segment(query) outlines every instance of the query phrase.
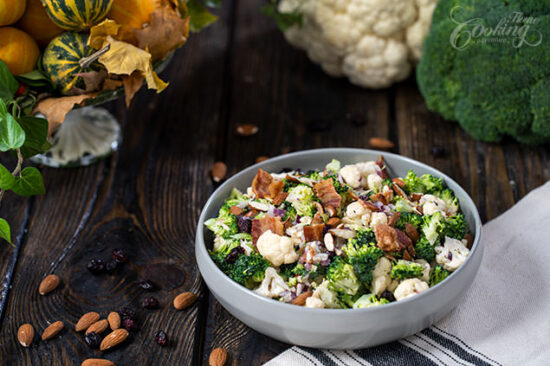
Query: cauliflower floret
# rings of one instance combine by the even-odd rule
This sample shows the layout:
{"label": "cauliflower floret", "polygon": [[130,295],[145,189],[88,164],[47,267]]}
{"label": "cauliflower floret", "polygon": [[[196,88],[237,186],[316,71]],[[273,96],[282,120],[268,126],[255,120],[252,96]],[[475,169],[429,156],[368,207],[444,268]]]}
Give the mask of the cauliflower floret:
{"label": "cauliflower floret", "polygon": [[466,240],[460,240],[448,237],[446,237],[445,241],[443,246],[436,246],[435,250],[437,254],[436,257],[436,262],[444,267],[447,271],[454,271],[463,264],[469,254],[469,250],[466,246],[467,242]]}
{"label": "cauliflower floret", "polygon": [[373,271],[373,280],[371,286],[371,292],[379,296],[391,284],[392,280],[390,275],[392,267],[391,262],[385,257],[381,257],[375,267]]}
{"label": "cauliflower floret", "polygon": [[[322,301],[325,307],[330,308],[339,308],[340,306],[338,302],[337,294],[329,289],[329,281],[325,279],[316,289],[313,294],[310,298],[316,298]],[[306,307],[307,305],[307,299],[306,301]]]}
{"label": "cauliflower floret", "polygon": [[382,224],[386,225],[388,223],[388,219],[386,214],[382,212],[373,212],[371,215],[371,217],[370,226],[373,227],[377,225],[378,224]]}
{"label": "cauliflower floret", "polygon": [[282,0],[279,4],[279,10],[284,13],[296,11],[300,13],[303,21],[301,26],[295,25],[285,30],[285,37],[291,44],[306,50],[311,60],[320,64],[327,73],[333,76],[347,75],[351,82],[365,87],[376,88],[386,87],[397,81],[403,80],[409,75],[414,64],[420,59],[422,42],[429,30],[431,19],[437,0]]}
{"label": "cauliflower floret", "polygon": [[278,268],[281,264],[288,264],[297,261],[299,257],[295,250],[291,238],[278,235],[268,230],[261,235],[256,242],[256,246],[260,254],[272,264]]}
{"label": "cauliflower floret", "polygon": [[277,272],[274,268],[268,267],[265,272],[265,277],[260,285],[260,286],[253,291],[262,296],[271,298],[275,297],[279,297],[282,292],[290,290],[288,286],[283,279]]}
{"label": "cauliflower floret", "polygon": [[398,300],[404,299],[415,295],[428,289],[429,288],[428,283],[417,278],[413,278],[411,279],[407,279],[401,282],[397,287],[394,292],[394,297]]}
{"label": "cauliflower floret", "polygon": [[307,186],[303,185],[298,185],[290,190],[288,195],[286,201],[290,202],[296,210],[298,215],[303,216],[313,216],[314,201],[315,195],[313,189]]}
{"label": "cauliflower floret", "polygon": [[367,185],[369,189],[376,191],[378,191],[382,185],[383,179],[376,173],[374,174],[369,174],[367,178]]}
{"label": "cauliflower floret", "polygon": [[324,302],[320,299],[316,297],[310,296],[310,297],[306,299],[306,301],[305,306],[311,308],[325,308],[325,306]]}
{"label": "cauliflower floret", "polygon": [[420,279],[426,282],[429,282],[430,276],[430,271],[431,267],[429,263],[426,260],[422,259],[418,259],[413,262],[420,264],[423,268],[422,274],[422,278],[421,276]]}
{"label": "cauliflower floret", "polygon": [[355,218],[361,216],[367,212],[367,208],[365,208],[363,204],[362,204],[358,201],[354,201],[347,206],[346,211],[346,216],[350,218]]}
{"label": "cauliflower floret", "polygon": [[437,212],[441,212],[444,216],[451,215],[456,215],[457,209],[452,207],[448,207],[445,201],[440,198],[430,194],[426,194],[421,197],[419,202],[422,206],[423,214],[426,215],[431,215]]}
{"label": "cauliflower floret", "polygon": [[362,177],[360,172],[358,168],[354,165],[347,165],[342,168],[341,167],[340,173],[346,184],[355,189],[361,186],[361,181]]}
{"label": "cauliflower floret", "polygon": [[342,218],[342,222],[345,226],[354,230],[360,228],[367,227],[370,220],[371,214],[370,210],[364,207],[359,201],[355,201],[348,205],[346,209],[346,215]]}

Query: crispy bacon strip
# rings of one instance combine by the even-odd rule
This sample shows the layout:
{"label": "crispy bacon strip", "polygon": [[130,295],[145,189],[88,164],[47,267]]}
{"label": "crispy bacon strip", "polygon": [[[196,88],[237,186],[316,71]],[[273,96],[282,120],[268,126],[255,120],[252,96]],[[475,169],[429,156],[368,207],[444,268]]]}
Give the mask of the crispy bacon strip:
{"label": "crispy bacon strip", "polygon": [[269,186],[268,188],[269,194],[270,198],[274,198],[278,195],[283,192],[284,184],[285,183],[281,180],[273,180]]}
{"label": "crispy bacon strip", "polygon": [[317,197],[319,198],[323,206],[336,208],[340,206],[342,199],[340,195],[335,190],[332,178],[323,180],[315,185],[313,187]]}
{"label": "crispy bacon strip", "polygon": [[280,205],[284,202],[288,195],[288,192],[281,192],[274,197],[273,196],[272,201],[275,206],[279,206]]}
{"label": "crispy bacon strip", "polygon": [[381,174],[383,179],[385,179],[389,178],[389,175],[386,168],[385,162],[382,155],[381,156],[380,154],[379,159],[376,163],[381,169]]}
{"label": "crispy bacon strip", "polygon": [[417,229],[414,225],[410,223],[406,223],[405,228],[405,232],[410,239],[415,243],[417,242],[419,238],[419,234]]}
{"label": "crispy bacon strip", "polygon": [[323,232],[325,225],[323,224],[316,224],[318,225],[314,225],[304,226],[303,230],[304,232],[305,241],[307,242],[316,241],[322,241],[323,239]]}
{"label": "crispy bacon strip", "polygon": [[257,198],[264,198],[269,196],[270,192],[269,188],[274,178],[268,173],[259,168],[257,173],[252,183],[252,189]]}
{"label": "crispy bacon strip", "polygon": [[366,208],[374,212],[379,212],[382,210],[372,202],[370,201],[366,201],[362,199],[357,200]]}
{"label": "crispy bacon strip", "polygon": [[388,225],[381,224],[377,224],[374,228],[374,232],[376,237],[377,246],[385,252],[391,252],[400,251],[401,247],[398,241],[397,235],[398,235],[395,229]]}
{"label": "crispy bacon strip", "polygon": [[397,223],[401,216],[401,212],[394,212],[390,217],[388,223],[388,225],[393,227]]}
{"label": "crispy bacon strip", "polygon": [[395,229],[397,241],[401,249],[404,249],[412,246],[412,241],[405,233],[398,229],[393,228]]}
{"label": "crispy bacon strip", "polygon": [[403,190],[398,184],[394,182],[392,185],[393,190],[400,196],[403,198],[408,200],[408,198],[406,194]]}
{"label": "crispy bacon strip", "polygon": [[254,245],[255,245],[259,237],[265,232],[269,230],[278,235],[284,235],[284,226],[282,222],[280,217],[272,217],[267,215],[260,219],[254,219],[252,222],[252,226],[251,233]]}

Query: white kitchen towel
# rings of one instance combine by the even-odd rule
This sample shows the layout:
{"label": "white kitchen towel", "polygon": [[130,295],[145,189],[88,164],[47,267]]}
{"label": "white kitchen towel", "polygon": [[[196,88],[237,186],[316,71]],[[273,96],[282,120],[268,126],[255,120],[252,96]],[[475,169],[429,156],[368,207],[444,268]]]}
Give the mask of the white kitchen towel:
{"label": "white kitchen towel", "polygon": [[363,366],[368,365],[529,365],[550,365],[550,182],[530,193],[507,212],[483,226],[484,255],[478,275],[462,300],[450,314],[433,326],[407,338],[380,346],[354,351],[339,351],[319,350],[301,347],[293,347],[267,363],[266,366],[329,365]]}

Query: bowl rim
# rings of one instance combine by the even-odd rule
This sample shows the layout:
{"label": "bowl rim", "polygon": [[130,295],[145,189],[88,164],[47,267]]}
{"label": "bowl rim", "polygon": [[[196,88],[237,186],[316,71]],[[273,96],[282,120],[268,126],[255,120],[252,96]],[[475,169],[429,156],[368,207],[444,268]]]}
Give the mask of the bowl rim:
{"label": "bowl rim", "polygon": [[[231,286],[233,291],[239,291],[234,295],[236,299],[240,295],[253,297],[267,306],[272,306],[283,311],[288,310],[319,314],[354,314],[387,310],[421,300],[428,296],[436,294],[447,282],[453,278],[455,273],[461,273],[477,252],[481,250],[480,244],[482,224],[477,207],[467,191],[454,180],[439,170],[419,161],[394,153],[379,150],[356,148],[320,148],[299,151],[277,156],[250,166],[236,173],[229,178],[212,193],[202,208],[196,231],[195,247],[197,262],[199,254],[207,257],[206,263],[221,277],[221,286]],[[446,181],[454,183],[462,193],[468,205],[473,208],[472,213],[475,231],[474,240],[470,252],[465,261],[458,269],[438,284],[414,296],[379,306],[356,309],[350,308],[341,309],[325,308],[311,308],[284,303],[258,294],[234,281],[221,271],[209,255],[204,237],[204,221],[206,221],[206,210],[220,193],[228,187],[235,188],[232,182],[239,176],[250,173],[259,168],[272,162],[285,160],[305,154],[324,155],[332,152],[345,152],[361,154],[379,154],[383,156],[390,156],[397,159],[436,171],[438,175]],[[199,264],[199,272],[202,272]]]}

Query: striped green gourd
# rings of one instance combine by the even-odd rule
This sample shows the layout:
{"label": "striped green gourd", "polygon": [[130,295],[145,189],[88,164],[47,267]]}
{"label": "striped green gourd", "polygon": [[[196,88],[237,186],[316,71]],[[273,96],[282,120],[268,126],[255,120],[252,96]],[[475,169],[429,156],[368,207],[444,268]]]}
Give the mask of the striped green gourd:
{"label": "striped green gourd", "polygon": [[113,0],[41,0],[49,16],[55,24],[64,29],[74,31],[78,31],[87,30],[94,25],[100,22],[106,18],[112,6]]}
{"label": "striped green gourd", "polygon": [[80,66],[79,61],[83,58],[89,56],[96,51],[87,45],[89,35],[84,33],[66,32],[55,38],[51,41],[43,53],[42,62],[43,69],[49,76],[51,81],[62,94],[68,94],[73,87],[84,89],[85,87],[83,79],[77,74],[93,70],[97,70],[99,65],[96,61],[90,68],[84,69]]}

